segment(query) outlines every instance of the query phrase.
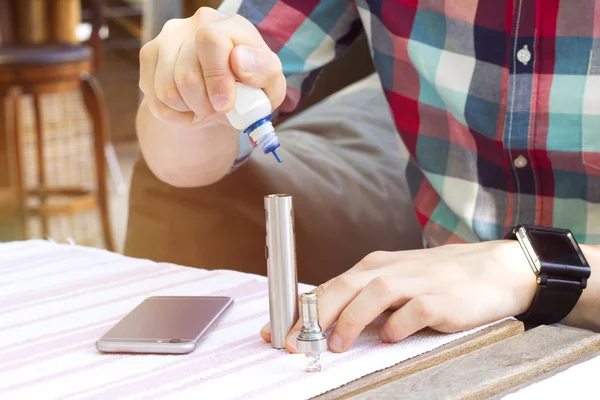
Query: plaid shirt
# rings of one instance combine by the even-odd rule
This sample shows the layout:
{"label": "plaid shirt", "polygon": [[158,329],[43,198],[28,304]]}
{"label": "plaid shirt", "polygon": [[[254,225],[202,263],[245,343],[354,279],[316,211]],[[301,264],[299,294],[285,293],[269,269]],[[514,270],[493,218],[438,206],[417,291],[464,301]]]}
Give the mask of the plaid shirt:
{"label": "plaid shirt", "polygon": [[361,32],[366,32],[374,62],[399,133],[408,153],[407,176],[417,215],[429,245],[499,239],[514,224],[525,223],[570,228],[581,243],[600,243],[600,0],[242,0],[226,0],[220,9],[227,13],[239,13],[255,24],[268,44],[280,57],[289,85],[288,96],[280,111],[290,113],[311,88],[319,69],[343,52]]}

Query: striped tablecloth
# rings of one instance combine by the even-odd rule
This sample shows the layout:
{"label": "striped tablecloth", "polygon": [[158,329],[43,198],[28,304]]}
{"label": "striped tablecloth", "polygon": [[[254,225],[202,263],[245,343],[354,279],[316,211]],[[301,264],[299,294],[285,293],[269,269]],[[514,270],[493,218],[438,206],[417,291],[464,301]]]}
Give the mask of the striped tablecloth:
{"label": "striped tablecloth", "polygon": [[[325,353],[322,358],[323,370],[317,373],[304,373],[302,356],[275,350],[261,340],[258,331],[268,319],[267,281],[265,277],[224,270],[208,271],[130,258],[101,250],[41,241],[0,243],[0,399],[108,399],[137,398],[249,399],[253,398],[306,399],[450,342],[477,330],[450,335],[424,332],[393,345],[379,344],[377,337],[378,320],[367,329],[349,352],[342,354]],[[236,303],[196,351],[188,355],[125,355],[101,354],[95,348],[95,340],[145,298],[154,295],[225,295],[234,297]],[[300,285],[300,291],[311,290],[310,286]]]}

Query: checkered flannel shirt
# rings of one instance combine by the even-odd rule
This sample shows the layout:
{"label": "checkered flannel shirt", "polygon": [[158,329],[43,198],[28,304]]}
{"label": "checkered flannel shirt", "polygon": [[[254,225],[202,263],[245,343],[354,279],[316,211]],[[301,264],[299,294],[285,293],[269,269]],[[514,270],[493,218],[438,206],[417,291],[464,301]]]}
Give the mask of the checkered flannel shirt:
{"label": "checkered flannel shirt", "polygon": [[220,9],[227,13],[238,13],[252,22],[281,61],[288,80],[288,96],[280,110],[289,114],[310,90],[320,69],[339,55],[363,32],[367,34],[372,56],[399,133],[407,151],[408,163],[406,172],[417,215],[429,246],[499,239],[516,223],[525,223],[569,228],[581,243],[600,243],[600,0],[226,0]]}

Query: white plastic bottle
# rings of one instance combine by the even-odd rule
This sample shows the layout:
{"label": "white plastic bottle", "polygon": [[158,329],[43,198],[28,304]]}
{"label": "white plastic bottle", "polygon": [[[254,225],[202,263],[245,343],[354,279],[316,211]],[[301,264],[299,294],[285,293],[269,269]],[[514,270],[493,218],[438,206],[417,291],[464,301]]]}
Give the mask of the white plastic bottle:
{"label": "white plastic bottle", "polygon": [[280,144],[271,121],[271,112],[272,106],[267,96],[261,89],[248,86],[236,81],[236,99],[234,107],[226,115],[233,127],[243,131],[251,137],[262,150],[265,154],[272,153],[278,162],[282,162],[276,151]]}

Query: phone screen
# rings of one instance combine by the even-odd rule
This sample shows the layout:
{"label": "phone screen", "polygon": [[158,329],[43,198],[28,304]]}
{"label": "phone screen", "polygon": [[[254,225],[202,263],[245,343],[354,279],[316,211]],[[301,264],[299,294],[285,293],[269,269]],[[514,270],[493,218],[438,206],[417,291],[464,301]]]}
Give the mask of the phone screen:
{"label": "phone screen", "polygon": [[105,334],[102,339],[125,341],[144,341],[185,342],[194,340],[201,336],[223,313],[231,304],[233,300],[227,297],[195,297],[165,296],[147,298]]}

